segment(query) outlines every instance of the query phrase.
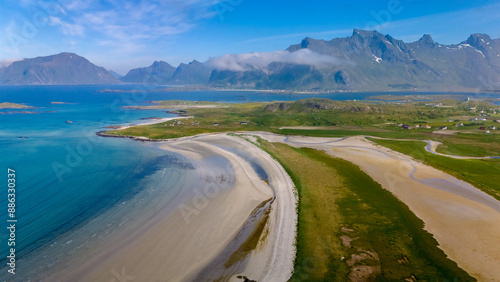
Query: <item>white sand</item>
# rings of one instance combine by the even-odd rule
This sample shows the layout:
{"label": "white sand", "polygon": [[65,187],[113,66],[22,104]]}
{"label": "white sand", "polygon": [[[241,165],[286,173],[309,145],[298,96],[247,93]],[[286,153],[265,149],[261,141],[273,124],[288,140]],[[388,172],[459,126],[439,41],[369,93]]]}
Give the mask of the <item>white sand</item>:
{"label": "white sand", "polygon": [[294,192],[294,186],[292,181],[286,172],[276,160],[264,152],[248,142],[240,138],[223,135],[217,135],[215,136],[207,136],[205,139],[212,143],[234,147],[248,152],[260,162],[270,177],[270,185],[272,185],[276,194],[276,198],[272,205],[267,226],[269,232],[264,243],[259,244],[256,251],[251,252],[249,262],[244,271],[233,276],[231,280],[236,281],[242,281],[234,277],[238,275],[244,276],[257,281],[287,281],[291,276],[293,269],[293,262],[295,258],[295,242],[297,218],[296,211],[297,198]]}
{"label": "white sand", "polygon": [[193,116],[183,117],[178,116],[178,117],[161,118],[157,119],[151,119],[147,121],[142,122],[137,124],[133,124],[126,126],[121,126],[120,128],[114,129],[117,130],[121,130],[129,128],[135,126],[149,125],[161,123],[166,122],[172,120],[184,119],[188,119],[193,118]]}
{"label": "white sand", "polygon": [[168,215],[158,219],[152,225],[146,222],[131,234],[118,234],[110,239],[108,244],[83,255],[76,262],[65,269],[52,274],[46,281],[110,281],[124,270],[127,275],[141,281],[190,281],[228,245],[239,231],[253,210],[260,204],[273,196],[272,190],[255,172],[248,162],[232,153],[213,145],[226,142],[239,144],[239,149],[243,149],[258,159],[265,166],[271,182],[276,191],[276,199],[272,206],[268,224],[269,232],[265,243],[250,254],[249,262],[242,274],[252,279],[268,281],[287,281],[291,275],[293,268],[296,221],[295,207],[296,201],[291,180],[280,165],[264,152],[241,138],[218,134],[164,143],[162,147],[167,150],[178,152],[195,161],[210,157],[221,156],[229,160],[236,174],[236,183],[233,189],[216,193],[202,190],[192,195],[192,200],[181,205]]}

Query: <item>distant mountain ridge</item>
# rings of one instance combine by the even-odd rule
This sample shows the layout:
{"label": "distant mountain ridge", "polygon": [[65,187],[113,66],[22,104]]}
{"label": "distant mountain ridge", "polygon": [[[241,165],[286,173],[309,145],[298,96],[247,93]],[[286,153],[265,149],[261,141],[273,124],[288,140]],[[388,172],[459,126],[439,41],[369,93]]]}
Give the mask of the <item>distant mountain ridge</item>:
{"label": "distant mountain ridge", "polygon": [[44,85],[100,84],[112,84],[121,82],[108,71],[102,67],[98,67],[82,57],[72,53],[61,53],[56,55],[26,59],[14,62],[8,66],[0,70],[0,84]]}
{"label": "distant mountain ridge", "polygon": [[352,64],[339,65],[322,72],[322,78],[335,76],[339,79],[328,80],[329,83],[324,84],[324,88],[339,89],[370,90],[375,89],[383,90],[413,88],[420,90],[455,90],[479,88],[483,89],[492,88],[492,78],[500,76],[500,42],[493,40],[486,34],[473,34],[465,41],[459,44],[445,45],[434,42],[431,36],[426,34],[420,40],[410,43],[405,43],[388,35],[383,35],[376,31],[364,31],[355,29],[351,37],[334,39],[328,41],[306,38],[299,44],[290,46],[288,50],[292,52],[303,48],[307,48],[318,53],[345,59],[354,63]]}
{"label": "distant mountain ridge", "polygon": [[182,63],[176,68],[163,61],[155,61],[151,66],[140,68],[132,69],[124,76],[120,80],[124,82],[133,83],[164,84],[206,84],[208,81],[212,70],[213,69],[202,63],[195,60],[187,64]]}
{"label": "distant mountain ridge", "polygon": [[124,82],[135,83],[162,84],[168,84],[176,68],[167,63],[163,61],[155,61],[152,65],[148,67],[132,69],[124,76],[120,80]]}
{"label": "distant mountain ridge", "polygon": [[[156,61],[150,66],[130,70],[125,76],[118,78],[103,68],[95,66],[84,58],[68,53],[19,61],[0,69],[0,84],[85,84],[140,83],[166,85],[201,85],[207,87],[228,88],[302,90],[323,91],[380,91],[403,90],[434,91],[470,91],[499,90],[500,64],[500,39],[492,39],[486,34],[472,34],[464,41],[458,44],[445,45],[435,42],[430,35],[426,34],[418,41],[407,43],[379,32],[354,29],[351,36],[329,40],[320,40],[306,37],[298,44],[291,45],[284,51],[278,51],[281,59],[271,60],[264,66],[246,68],[245,62],[228,61],[216,66],[209,61],[204,63],[195,61],[175,67],[163,61]],[[309,55],[329,62],[320,65],[307,62]],[[223,56],[222,59],[238,60],[246,56]],[[287,54],[298,56],[291,60]],[[258,59],[264,56],[253,56]]]}
{"label": "distant mountain ridge", "polygon": [[[406,43],[389,35],[384,35],[376,31],[354,29],[351,36],[343,38],[335,38],[329,41],[306,37],[301,43],[290,46],[287,51],[294,52],[307,48],[315,53],[339,59],[339,63],[321,67],[305,64],[278,62],[272,62],[263,69],[241,70],[220,69],[194,61],[189,65],[181,64],[175,71],[171,78],[162,82],[173,84],[201,84],[213,87],[232,88],[306,90],[327,91],[331,90],[352,91],[380,91],[403,90],[436,91],[451,91],[496,90],[500,88],[495,82],[500,75],[500,39],[491,39],[487,34],[473,34],[466,40],[458,44],[446,45],[435,42],[429,34],[424,34],[422,38],[416,42]],[[197,67],[189,68],[189,75],[185,75],[181,78],[175,77],[187,67],[196,62]],[[209,69],[210,75],[206,75]]]}

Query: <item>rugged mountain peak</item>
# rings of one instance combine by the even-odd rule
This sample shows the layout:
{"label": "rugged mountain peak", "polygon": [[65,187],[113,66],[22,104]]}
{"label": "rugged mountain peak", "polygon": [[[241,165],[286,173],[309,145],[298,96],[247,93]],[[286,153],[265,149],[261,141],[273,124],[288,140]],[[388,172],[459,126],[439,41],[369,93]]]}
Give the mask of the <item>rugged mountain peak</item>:
{"label": "rugged mountain peak", "polygon": [[154,61],[152,65],[149,67],[156,69],[170,69],[175,68],[166,62],[162,61]]}
{"label": "rugged mountain peak", "polygon": [[364,30],[354,29],[352,36],[350,38],[353,42],[355,45],[362,46],[366,44],[378,45],[380,45],[378,46],[391,44],[388,40],[384,35],[377,31],[370,31]]}
{"label": "rugged mountain peak", "polygon": [[427,44],[431,44],[435,43],[431,35],[429,34],[424,34],[420,40],[418,41],[420,41]]}
{"label": "rugged mountain peak", "polygon": [[189,65],[201,65],[204,64],[196,60],[192,60],[194,61],[189,62]]}
{"label": "rugged mountain peak", "polygon": [[169,82],[176,68],[172,66],[166,62],[162,61],[154,61],[153,64],[148,67],[132,69],[124,76],[119,79],[125,82],[138,83],[148,83],[161,84]]}
{"label": "rugged mountain peak", "polygon": [[308,37],[304,38],[301,42],[301,48],[307,48],[309,45],[311,40],[313,40],[312,38]]}
{"label": "rugged mountain peak", "polygon": [[490,36],[486,34],[482,34],[476,33],[475,34],[471,34],[467,40],[463,42],[462,43],[468,44],[475,48],[484,50],[487,46],[493,42],[494,43]]}
{"label": "rugged mountain peak", "polygon": [[421,39],[420,38],[417,42],[419,46],[424,46],[435,47],[439,45],[435,42],[430,34],[424,34]]}
{"label": "rugged mountain peak", "polygon": [[368,30],[354,29],[352,35],[352,37],[370,37],[379,36],[383,36],[382,34],[375,30],[371,30],[371,31]]}

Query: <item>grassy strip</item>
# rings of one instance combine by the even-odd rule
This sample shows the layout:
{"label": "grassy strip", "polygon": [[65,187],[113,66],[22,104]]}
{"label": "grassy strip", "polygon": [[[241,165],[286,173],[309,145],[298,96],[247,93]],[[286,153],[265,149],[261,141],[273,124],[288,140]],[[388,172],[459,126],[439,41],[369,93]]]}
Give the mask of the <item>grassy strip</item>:
{"label": "grassy strip", "polygon": [[[298,225],[297,254],[293,280],[303,280],[320,281],[330,270],[330,262],[336,258],[337,264],[335,269],[339,279],[347,276],[348,270],[347,265],[339,260],[344,255],[341,249],[341,240],[336,234],[340,228],[339,212],[337,206],[329,204],[335,200],[335,193],[329,193],[323,186],[329,186],[338,181],[336,175],[329,173],[326,167],[302,156],[301,151],[283,144],[261,141],[261,146],[278,160],[291,177],[297,189],[299,198],[298,209]],[[311,185],[321,185],[321,189],[309,189]],[[311,183],[311,179],[317,180],[318,183]]]}
{"label": "grassy strip", "polygon": [[435,150],[440,153],[452,155],[469,156],[500,156],[500,134],[478,134],[458,133],[457,135],[438,139],[436,140],[444,143]]}
{"label": "grassy strip", "polygon": [[425,143],[418,141],[395,141],[389,140],[369,139],[372,141],[383,146],[410,156],[440,170],[450,174],[473,185],[499,200],[500,200],[500,159],[474,160],[467,160],[455,159],[448,157],[435,155],[430,153],[425,150]]}
{"label": "grassy strip", "polygon": [[273,129],[272,132],[285,135],[298,135],[318,137],[340,137],[353,136],[364,135],[380,137],[386,138],[407,139],[422,138],[423,140],[427,136],[421,132],[415,131],[411,131],[399,129],[393,130],[373,128],[353,129],[349,129],[339,128],[337,129],[327,130],[323,129],[315,130],[293,129]]}
{"label": "grassy strip", "polygon": [[[373,280],[396,280],[413,279],[434,281],[448,279],[473,280],[439,249],[433,236],[423,229],[423,222],[419,219],[401,202],[353,164],[341,159],[333,158],[322,152],[308,148],[296,149],[284,144],[262,142],[263,148],[277,158],[290,175],[299,191],[297,254],[293,281],[346,281],[367,270],[363,277]],[[353,240],[349,243],[343,242],[343,239]],[[355,258],[362,258],[358,262]]]}

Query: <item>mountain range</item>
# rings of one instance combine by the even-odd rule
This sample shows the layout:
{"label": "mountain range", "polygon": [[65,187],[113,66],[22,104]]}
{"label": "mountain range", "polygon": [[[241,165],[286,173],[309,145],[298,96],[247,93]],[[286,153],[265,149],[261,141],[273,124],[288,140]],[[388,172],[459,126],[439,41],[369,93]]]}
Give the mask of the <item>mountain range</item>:
{"label": "mountain range", "polygon": [[236,55],[229,54],[203,62],[195,61],[175,67],[163,61],[156,61],[150,66],[130,70],[125,76],[121,77],[91,63],[86,59],[75,54],[67,53],[18,61],[0,69],[0,84],[92,84],[141,83],[165,85],[203,85],[207,87],[228,88],[304,90],[322,91],[326,90],[359,91],[415,90],[424,91],[451,91],[498,90],[500,86],[496,81],[500,74],[500,39],[491,39],[487,34],[473,34],[466,40],[458,44],[445,45],[435,42],[430,35],[424,35],[419,41],[407,43],[376,31],[368,31],[355,29],[350,37],[335,38],[330,41],[306,38],[282,51]]}

